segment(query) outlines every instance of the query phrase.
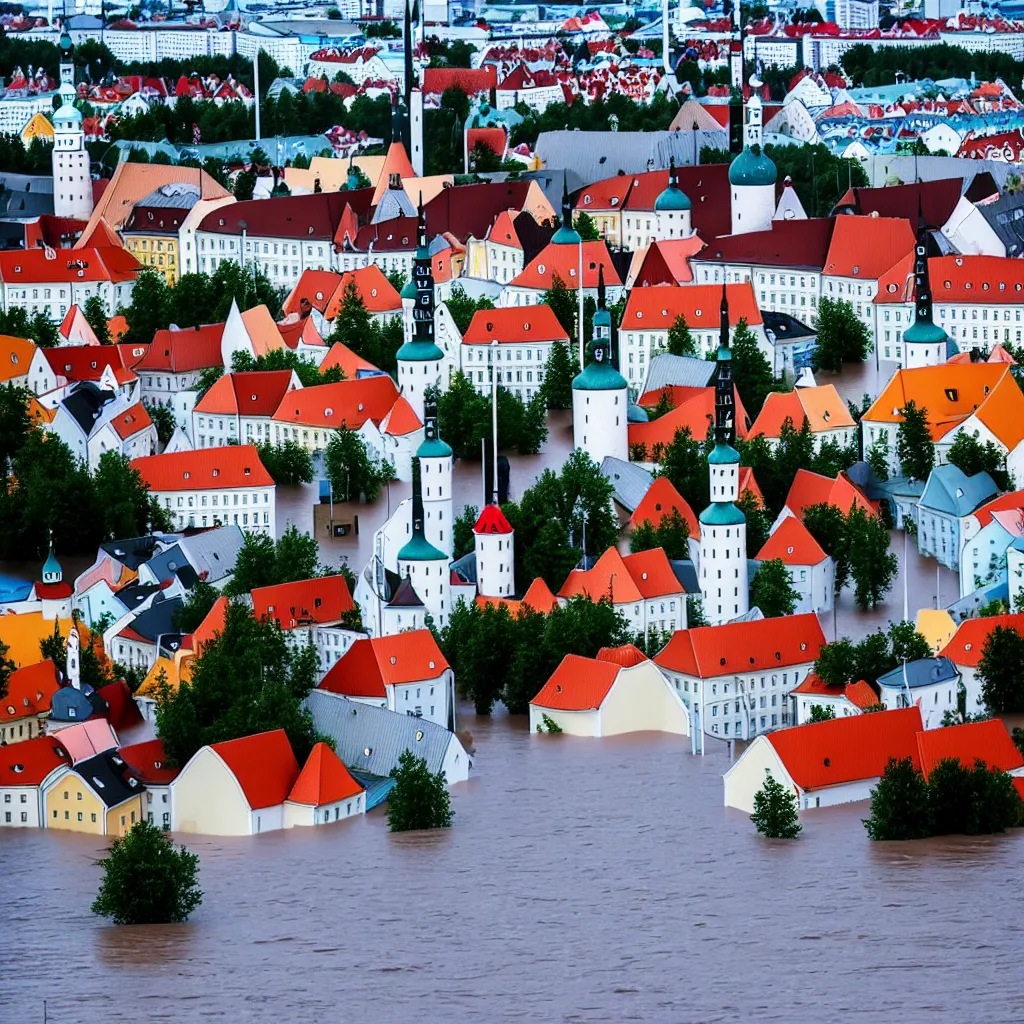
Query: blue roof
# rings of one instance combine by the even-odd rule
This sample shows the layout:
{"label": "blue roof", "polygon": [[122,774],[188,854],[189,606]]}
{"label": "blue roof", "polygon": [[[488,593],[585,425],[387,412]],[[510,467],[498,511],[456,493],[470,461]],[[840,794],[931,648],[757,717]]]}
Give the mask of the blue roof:
{"label": "blue roof", "polygon": [[403,361],[422,361],[443,360],[444,356],[440,348],[432,342],[413,341],[404,343],[399,349],[396,355],[397,359]]}
{"label": "blue roof", "polygon": [[958,677],[958,671],[951,661],[945,657],[936,658],[920,659],[906,663],[905,668],[901,665],[879,677],[877,681],[880,686],[898,689],[904,687],[904,678],[908,688],[913,688],[932,685]]}
{"label": "blue roof", "polygon": [[610,363],[594,361],[588,364],[583,371],[573,379],[571,387],[575,390],[625,390],[628,386],[626,381],[622,376]]}
{"label": "blue roof", "polygon": [[728,444],[721,443],[717,443],[708,458],[709,464],[720,464],[725,465],[739,463],[740,459],[739,453]]}
{"label": "blue roof", "polygon": [[451,447],[445,442],[439,438],[433,439],[425,439],[416,451],[417,458],[438,458],[451,457],[453,454]]}
{"label": "blue roof", "polygon": [[737,185],[757,186],[774,185],[777,179],[777,169],[774,162],[757,146],[745,148],[730,164],[728,174],[730,184]]}
{"label": "blue roof", "polygon": [[654,207],[656,212],[667,212],[686,211],[692,209],[691,199],[676,185],[671,184],[656,198]]}
{"label": "blue roof", "polygon": [[957,466],[949,464],[934,468],[930,474],[919,503],[922,508],[950,515],[958,518],[969,514],[986,502],[998,495],[998,489],[990,476],[983,471],[968,478]]}
{"label": "blue roof", "polygon": [[445,560],[447,556],[431,544],[421,535],[414,534],[410,539],[400,550],[397,557],[399,561],[430,561]]}
{"label": "blue roof", "polygon": [[562,224],[551,238],[551,243],[559,245],[579,245],[582,240],[580,235],[575,229]]}
{"label": "blue roof", "polygon": [[725,526],[742,525],[746,522],[744,514],[733,504],[729,502],[714,502],[699,515],[699,523],[712,526]]}

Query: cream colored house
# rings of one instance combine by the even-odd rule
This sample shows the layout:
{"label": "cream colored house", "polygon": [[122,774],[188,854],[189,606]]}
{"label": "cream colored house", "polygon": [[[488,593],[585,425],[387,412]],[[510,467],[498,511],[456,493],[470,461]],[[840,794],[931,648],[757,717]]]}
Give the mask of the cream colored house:
{"label": "cream colored house", "polygon": [[689,710],[658,667],[633,646],[603,650],[595,660],[568,654],[530,705],[530,731],[546,731],[545,717],[554,723],[566,734],[593,737],[603,737],[638,731],[658,731],[690,736]]}

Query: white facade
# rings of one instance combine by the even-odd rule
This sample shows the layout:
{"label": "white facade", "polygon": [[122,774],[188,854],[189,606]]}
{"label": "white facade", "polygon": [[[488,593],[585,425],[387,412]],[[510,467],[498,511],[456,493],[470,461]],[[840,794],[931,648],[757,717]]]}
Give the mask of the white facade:
{"label": "white facade", "polygon": [[503,598],[511,598],[514,593],[514,533],[493,533],[476,532],[474,539],[478,592],[481,596]]}
{"label": "white facade", "polygon": [[787,565],[793,587],[799,596],[793,614],[812,612],[821,614],[832,610],[834,598],[834,561],[827,557],[817,565]]}
{"label": "white facade", "polygon": [[[907,690],[898,681],[895,685],[885,686],[879,679],[880,702],[888,711],[902,708],[914,703],[919,705],[924,730],[941,728],[943,715],[948,711],[956,712],[958,708],[958,679],[952,678],[928,685],[916,686]],[[973,713],[973,706],[969,700],[967,709]]]}
{"label": "white facade", "polygon": [[441,551],[450,559],[454,551],[453,532],[452,470],[453,455],[437,457],[420,457],[422,498],[424,511],[424,535],[431,545]]}
{"label": "white facade", "polygon": [[275,287],[282,287],[291,290],[297,283],[302,273],[307,269],[339,270],[330,241],[322,239],[307,241],[292,238],[246,235],[243,243],[242,236],[201,230],[195,230],[198,270],[212,274],[223,261],[240,262],[248,268],[255,264],[258,270],[263,272]]}
{"label": "white facade", "polygon": [[216,491],[204,489],[164,491],[152,489],[151,493],[170,515],[176,529],[234,525],[252,533],[263,533],[276,538],[275,485],[257,487],[231,488]]}
{"label": "white facade", "polygon": [[89,298],[99,296],[108,314],[112,316],[118,308],[130,304],[134,281],[85,280],[84,272],[67,268],[67,260],[62,263],[54,255],[52,279],[46,280],[36,279],[25,283],[19,278],[20,266],[12,260],[13,271],[12,276],[0,282],[4,312],[8,312],[13,308],[23,308],[31,316],[40,313],[58,323],[63,320],[72,304],[84,307]]}
{"label": "white facade", "polygon": [[692,262],[694,282],[703,284],[751,282],[754,288],[759,309],[788,314],[811,326],[816,323],[818,306],[821,293],[821,271],[813,268],[788,268],[784,266],[702,262],[697,256]]}
{"label": "white facade", "polygon": [[359,793],[342,800],[315,806],[286,800],[283,809],[283,828],[324,825],[357,816],[365,813],[365,793]]}
{"label": "white facade", "polygon": [[552,348],[552,342],[519,342],[500,343],[497,347],[490,344],[463,344],[458,348],[461,359],[461,370],[479,394],[489,397],[491,392],[492,350],[495,356],[494,367],[500,385],[527,403],[538,394],[544,379],[545,367]]}
{"label": "white facade", "polygon": [[585,451],[599,466],[607,455],[628,462],[628,389],[624,387],[616,390],[585,390],[581,388],[573,388],[573,425],[574,447]]}
{"label": "white facade", "polygon": [[397,361],[399,391],[407,400],[422,423],[424,416],[424,400],[427,389],[439,385],[442,381],[442,359],[410,360],[399,357]]}
{"label": "white facade", "polygon": [[450,575],[448,559],[408,559],[398,558],[398,574],[404,578],[408,577],[427,612],[432,618],[436,627],[440,629],[446,625],[451,610]]}

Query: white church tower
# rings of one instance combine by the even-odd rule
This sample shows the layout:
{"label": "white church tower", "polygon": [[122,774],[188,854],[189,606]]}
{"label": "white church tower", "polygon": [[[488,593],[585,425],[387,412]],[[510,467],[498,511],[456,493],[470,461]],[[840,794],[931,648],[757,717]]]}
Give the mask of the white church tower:
{"label": "white church tower", "polygon": [[421,464],[419,459],[413,459],[412,536],[399,551],[397,557],[398,572],[401,577],[408,578],[417,595],[438,629],[445,627],[451,608],[451,594],[449,560],[445,553],[427,540],[424,529],[424,505],[422,495]]}
{"label": "white church tower", "polygon": [[483,509],[474,527],[474,541],[478,595],[499,598],[511,598],[514,593],[514,530],[500,509],[496,496],[494,502]]}
{"label": "white church tower", "polygon": [[54,215],[59,217],[88,221],[93,209],[92,181],[81,112],[74,106],[75,97],[73,47],[70,35],[65,27],[60,38],[60,105],[53,115],[54,125],[54,146],[52,155]]}
{"label": "white church tower", "polygon": [[758,90],[762,84],[755,74],[749,81],[751,92],[744,111],[744,148],[731,163],[728,171],[731,196],[731,224],[733,235],[770,229],[776,204],[775,200],[776,166],[763,150],[763,106]]}
{"label": "white church tower", "polygon": [[581,373],[574,378],[572,385],[574,448],[583,449],[599,467],[606,455],[628,462],[628,384],[611,363],[611,317],[605,306],[605,291],[602,265],[599,269],[598,294],[598,308],[593,321],[593,336],[590,346],[591,360]]}
{"label": "white church tower", "polygon": [[731,446],[735,436],[735,409],[729,336],[729,318],[726,291],[723,284],[720,337],[715,374],[715,446],[708,459],[711,503],[700,515],[700,547],[699,578],[704,615],[712,626],[738,618],[749,610],[749,591],[745,516],[737,506],[740,454]]}
{"label": "white church tower", "polygon": [[66,677],[68,684],[77,689],[81,689],[80,667],[81,643],[77,624],[73,624],[70,628],[66,643]]}
{"label": "white church tower", "polygon": [[428,398],[425,405],[424,428],[425,433],[424,440],[415,454],[420,464],[424,514],[424,535],[429,544],[441,551],[451,560],[453,553],[453,504],[452,500],[453,452],[449,445],[441,439],[438,432],[436,403]]}

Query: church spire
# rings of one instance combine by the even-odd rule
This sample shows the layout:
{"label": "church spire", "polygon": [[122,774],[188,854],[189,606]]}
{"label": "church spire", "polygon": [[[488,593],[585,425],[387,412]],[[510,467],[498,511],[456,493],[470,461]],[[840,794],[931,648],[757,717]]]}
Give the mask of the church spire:
{"label": "church spire", "polygon": [[933,317],[927,250],[928,238],[928,228],[923,216],[922,203],[919,195],[919,203],[917,237],[915,247],[915,263],[914,267],[915,285],[915,321],[921,323],[932,323]]}
{"label": "church spire", "polygon": [[723,282],[722,296],[720,308],[720,340],[716,358],[715,383],[715,440],[718,445],[732,446],[735,438],[735,419],[734,396],[731,361],[732,357],[729,341],[729,312],[726,286]]}

